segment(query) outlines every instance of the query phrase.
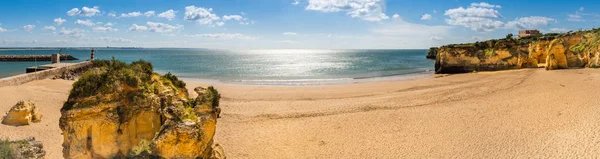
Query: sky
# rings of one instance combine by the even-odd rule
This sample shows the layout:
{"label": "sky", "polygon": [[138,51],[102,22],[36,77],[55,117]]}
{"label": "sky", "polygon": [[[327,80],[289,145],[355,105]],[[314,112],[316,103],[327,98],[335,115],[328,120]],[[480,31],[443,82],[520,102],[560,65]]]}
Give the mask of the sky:
{"label": "sky", "polygon": [[495,38],[503,38],[509,33],[517,34],[520,29],[537,29],[545,33],[595,28],[600,22],[600,1],[497,0],[483,1],[441,0],[85,0],[7,0],[0,2],[0,47],[108,47],[190,48],[235,49],[421,49],[455,43],[466,43]]}

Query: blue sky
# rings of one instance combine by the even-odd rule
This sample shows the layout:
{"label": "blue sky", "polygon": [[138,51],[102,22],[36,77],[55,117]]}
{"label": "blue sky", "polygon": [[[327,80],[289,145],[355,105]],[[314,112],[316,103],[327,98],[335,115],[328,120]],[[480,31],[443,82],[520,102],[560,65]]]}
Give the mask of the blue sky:
{"label": "blue sky", "polygon": [[111,46],[156,47],[210,48],[225,49],[420,49],[452,43],[472,42],[492,38],[502,38],[508,33],[516,33],[520,29],[538,29],[544,32],[561,32],[598,27],[600,16],[600,1],[553,1],[531,0],[526,1],[508,0],[485,1],[439,0],[259,0],[91,0],[87,1],[73,0],[12,0],[0,2],[0,47],[74,47],[83,46],[100,47]]}

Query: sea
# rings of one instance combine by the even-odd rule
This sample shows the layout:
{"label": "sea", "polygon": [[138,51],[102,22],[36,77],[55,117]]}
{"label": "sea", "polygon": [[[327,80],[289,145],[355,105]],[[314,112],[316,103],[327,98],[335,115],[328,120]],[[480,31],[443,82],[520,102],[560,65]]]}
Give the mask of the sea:
{"label": "sea", "polygon": [[[204,49],[186,49],[172,48],[166,49],[135,48],[128,49],[96,48],[95,59],[116,59],[127,62],[135,61],[141,59],[152,63],[155,71],[162,74],[170,72],[185,80],[207,82],[256,85],[312,85],[350,83],[361,81],[369,81],[387,79],[400,79],[433,74],[434,61],[424,58],[428,50],[312,50],[296,49],[274,50],[226,50]],[[0,78],[23,74],[26,67],[47,64],[51,62],[0,62]],[[5,49],[0,51],[0,55],[47,54],[57,53],[59,49]],[[78,62],[90,59],[90,49],[78,49],[63,49],[62,53],[69,54],[80,59],[76,61],[61,61],[64,62]]]}

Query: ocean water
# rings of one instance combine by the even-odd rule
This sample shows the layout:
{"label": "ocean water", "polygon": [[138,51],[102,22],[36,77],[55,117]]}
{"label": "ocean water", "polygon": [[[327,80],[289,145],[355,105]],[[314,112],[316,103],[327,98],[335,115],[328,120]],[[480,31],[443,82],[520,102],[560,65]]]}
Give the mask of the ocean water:
{"label": "ocean water", "polygon": [[[129,62],[141,59],[152,62],[156,72],[163,73],[170,72],[180,77],[188,80],[211,81],[227,83],[258,84],[265,85],[291,85],[320,84],[344,82],[352,82],[358,80],[404,77],[432,73],[434,61],[425,58],[427,50],[250,50],[242,51],[195,49],[97,49],[95,59],[109,59],[113,57],[121,61]],[[46,64],[50,62],[0,62],[0,78],[24,73],[25,67]],[[47,54],[56,53],[58,50],[0,50],[0,54]],[[80,61],[89,59],[90,49],[67,49],[62,52],[80,58]],[[62,61],[66,62],[78,62],[76,61]]]}

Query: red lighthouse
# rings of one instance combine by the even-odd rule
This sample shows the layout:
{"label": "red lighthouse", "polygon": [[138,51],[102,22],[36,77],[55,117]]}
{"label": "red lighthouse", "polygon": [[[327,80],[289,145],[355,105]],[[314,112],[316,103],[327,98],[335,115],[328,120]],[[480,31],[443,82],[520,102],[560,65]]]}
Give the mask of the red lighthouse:
{"label": "red lighthouse", "polygon": [[92,49],[91,52],[90,62],[91,61],[95,60],[94,59],[94,51],[96,50]]}

